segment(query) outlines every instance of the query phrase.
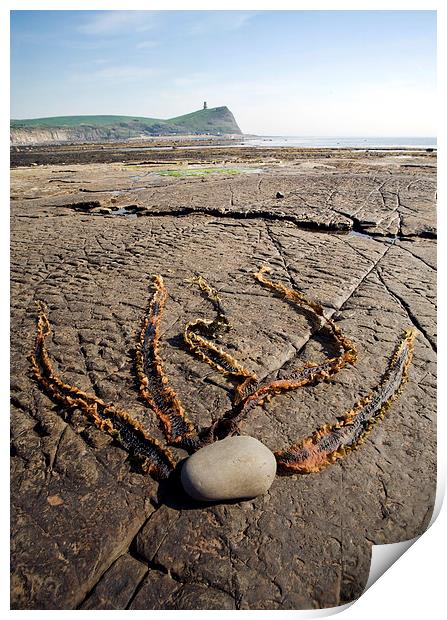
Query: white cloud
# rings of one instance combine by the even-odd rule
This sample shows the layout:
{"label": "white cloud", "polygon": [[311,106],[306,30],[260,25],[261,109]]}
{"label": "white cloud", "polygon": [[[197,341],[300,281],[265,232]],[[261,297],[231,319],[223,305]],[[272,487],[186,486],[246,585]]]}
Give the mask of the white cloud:
{"label": "white cloud", "polygon": [[122,11],[116,10],[97,13],[87,19],[83,24],[78,27],[78,31],[87,35],[114,35],[129,31],[142,32],[149,30],[154,27],[156,18],[154,12],[150,11]]}

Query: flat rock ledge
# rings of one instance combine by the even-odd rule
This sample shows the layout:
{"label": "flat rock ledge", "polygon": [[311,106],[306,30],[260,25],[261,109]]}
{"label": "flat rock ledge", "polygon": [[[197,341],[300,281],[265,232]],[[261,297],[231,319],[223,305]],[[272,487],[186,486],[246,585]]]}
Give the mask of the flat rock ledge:
{"label": "flat rock ledge", "polygon": [[[114,150],[113,163],[96,164],[74,153],[44,153],[37,166],[12,170],[11,244],[11,394],[11,605],[13,609],[312,609],[338,606],[360,597],[369,575],[371,545],[407,540],[422,534],[429,523],[436,490],[436,156],[337,152],[299,155],[278,150],[239,152],[217,149],[173,151],[168,162],[146,153],[139,161]],[[35,341],[37,299],[47,303],[53,332],[48,344],[53,361],[64,380],[133,414],[160,442],[165,440],[156,420],[139,396],[134,363],[135,346],[151,293],[152,275],[162,274],[169,292],[162,323],[160,349],[168,378],[192,421],[207,427],[230,409],[231,383],[183,348],[181,333],[188,320],[214,318],[214,309],[188,281],[199,272],[220,291],[232,328],[218,343],[261,379],[280,379],[306,362],[321,360],[335,353],[323,330],[316,331],[304,314],[260,286],[252,277],[262,264],[272,267],[271,277],[317,300],[358,349],[358,362],[327,381],[275,397],[252,411],[240,425],[239,434],[253,436],[273,451],[289,446],[347,411],[379,381],[401,332],[412,325],[420,331],[405,391],[359,449],[317,475],[277,477],[268,491],[250,500],[204,504],[187,496],[178,482],[159,483],[139,472],[120,446],[77,411],[65,411],[46,397],[33,380],[28,357]],[[181,165],[235,165],[234,158],[262,171],[249,174],[178,178],[157,175],[156,171],[176,164]],[[338,235],[315,226],[311,231],[286,218],[228,217],[228,212],[250,210],[257,207],[317,223],[349,222],[353,232]],[[99,204],[77,211],[69,205],[91,201]],[[179,216],[179,210],[193,207],[203,211]],[[176,450],[179,463],[187,453]]]}

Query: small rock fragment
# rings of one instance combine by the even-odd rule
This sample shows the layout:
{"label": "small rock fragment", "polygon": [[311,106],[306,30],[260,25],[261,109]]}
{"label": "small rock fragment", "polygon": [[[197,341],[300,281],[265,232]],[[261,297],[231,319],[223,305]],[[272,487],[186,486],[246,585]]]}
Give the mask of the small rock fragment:
{"label": "small rock fragment", "polygon": [[284,193],[283,193],[279,191],[276,194],[276,198],[283,198],[285,197]]}
{"label": "small rock fragment", "polygon": [[184,489],[192,498],[202,501],[220,501],[255,497],[264,493],[269,489],[276,475],[276,460],[274,454],[263,444],[258,440],[249,436],[233,436],[214,443],[199,450],[185,461],[181,471],[181,479]]}
{"label": "small rock fragment", "polygon": [[56,506],[60,505],[64,503],[63,499],[58,495],[56,494],[57,495],[48,496],[47,498],[47,502],[52,506]]}

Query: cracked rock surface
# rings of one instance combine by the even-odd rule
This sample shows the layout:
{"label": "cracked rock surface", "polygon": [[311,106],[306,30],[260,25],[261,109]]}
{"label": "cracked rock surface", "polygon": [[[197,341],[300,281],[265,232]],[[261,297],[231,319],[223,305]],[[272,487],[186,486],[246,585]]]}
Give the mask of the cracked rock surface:
{"label": "cracked rock surface", "polygon": [[[11,536],[13,609],[305,609],[338,606],[361,595],[368,577],[371,545],[408,540],[425,531],[434,505],[436,466],[435,404],[436,358],[436,267],[435,156],[351,156],[337,154],[277,163],[259,150],[251,171],[180,178],[159,175],[157,165],[62,163],[12,170],[11,291],[12,295]],[[357,366],[345,368],[330,381],[282,395],[259,407],[241,424],[240,433],[255,436],[273,450],[283,448],[345,412],[379,381],[401,332],[412,325],[419,330],[411,372],[403,394],[359,449],[319,474],[276,478],[267,495],[240,502],[205,505],[187,498],[176,480],[160,483],[140,473],[119,445],[76,410],[68,412],[54,404],[32,379],[28,357],[34,343],[37,299],[46,301],[53,330],[48,349],[63,379],[130,412],[163,442],[163,435],[153,415],[139,398],[133,359],[136,340],[151,293],[151,275],[162,273],[169,295],[162,323],[162,354],[167,375],[193,421],[209,425],[229,408],[230,383],[186,351],[180,338],[185,323],[197,317],[214,318],[212,308],[187,280],[199,272],[221,292],[232,327],[220,343],[258,376],[276,378],[305,361],[320,361],[329,351],[322,334],[312,334],[306,317],[262,287],[252,277],[261,264],[269,264],[274,278],[320,302],[358,349]]]}

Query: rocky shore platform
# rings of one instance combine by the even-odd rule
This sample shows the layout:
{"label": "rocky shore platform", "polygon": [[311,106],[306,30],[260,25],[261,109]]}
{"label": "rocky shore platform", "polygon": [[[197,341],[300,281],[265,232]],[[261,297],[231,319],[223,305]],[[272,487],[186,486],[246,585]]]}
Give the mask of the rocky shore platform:
{"label": "rocky shore platform", "polygon": [[[372,545],[408,540],[425,531],[433,510],[436,482],[436,310],[436,153],[277,149],[217,148],[154,150],[118,157],[106,147],[95,156],[55,148],[25,157],[13,152],[11,216],[12,339],[11,490],[12,609],[311,609],[339,606],[360,596],[368,578]],[[48,345],[54,364],[64,380],[133,414],[160,442],[164,439],[155,417],[140,398],[135,375],[135,346],[151,293],[152,275],[162,274],[169,294],[162,321],[161,350],[167,375],[191,419],[204,426],[229,409],[230,382],[186,351],[181,337],[185,324],[195,318],[214,318],[213,309],[189,279],[200,273],[219,290],[232,327],[220,344],[261,378],[275,378],[306,361],[321,361],[328,353],[328,343],[300,312],[259,285],[252,276],[263,264],[272,268],[271,277],[318,301],[358,349],[358,364],[346,367],[330,380],[276,397],[255,409],[241,424],[240,433],[254,436],[274,451],[289,445],[346,412],[379,381],[402,331],[411,326],[418,330],[413,363],[403,393],[360,448],[318,474],[277,477],[267,493],[252,500],[205,505],[188,498],[175,481],[160,483],[141,473],[123,449],[77,410],[67,411],[48,398],[33,379],[29,359],[36,337],[36,300],[46,302],[53,330]]]}

